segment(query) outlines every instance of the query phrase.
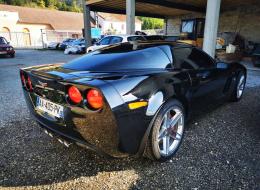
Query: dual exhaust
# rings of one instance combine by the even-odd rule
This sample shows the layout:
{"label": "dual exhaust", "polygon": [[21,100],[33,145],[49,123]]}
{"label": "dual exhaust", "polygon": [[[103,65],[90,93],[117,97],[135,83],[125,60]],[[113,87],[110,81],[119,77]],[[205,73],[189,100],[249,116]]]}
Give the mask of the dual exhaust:
{"label": "dual exhaust", "polygon": [[48,131],[45,129],[44,128],[44,132],[52,138],[56,138],[59,142],[68,148],[71,144],[72,146],[72,143],[68,142],[67,141],[56,136],[52,133]]}

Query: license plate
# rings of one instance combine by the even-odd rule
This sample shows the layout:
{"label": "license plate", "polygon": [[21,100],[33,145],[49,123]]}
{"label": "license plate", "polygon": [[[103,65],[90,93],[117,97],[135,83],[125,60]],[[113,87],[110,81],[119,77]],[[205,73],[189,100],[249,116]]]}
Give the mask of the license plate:
{"label": "license plate", "polygon": [[36,109],[43,111],[49,114],[50,115],[60,118],[61,118],[65,117],[63,115],[64,107],[60,105],[56,104],[52,102],[42,98],[38,96],[37,95]]}
{"label": "license plate", "polygon": [[7,52],[3,51],[4,52],[0,52],[0,54],[7,54]]}

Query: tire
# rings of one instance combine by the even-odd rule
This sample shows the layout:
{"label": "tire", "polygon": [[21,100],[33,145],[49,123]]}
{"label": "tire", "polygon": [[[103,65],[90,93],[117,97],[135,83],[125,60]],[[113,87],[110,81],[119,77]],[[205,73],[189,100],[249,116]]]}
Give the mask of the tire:
{"label": "tire", "polygon": [[235,87],[234,88],[232,92],[230,97],[230,101],[235,102],[240,101],[243,95],[244,89],[245,89],[246,79],[246,75],[244,71],[239,71],[236,77]]}
{"label": "tire", "polygon": [[11,54],[10,57],[13,58],[15,57],[15,54]]}
{"label": "tire", "polygon": [[[185,122],[185,111],[183,105],[177,100],[171,100],[166,102],[155,117],[150,133],[148,140],[145,147],[144,156],[150,159],[159,161],[163,162],[168,160],[172,158],[175,154],[179,148],[182,142],[184,136]],[[177,123],[170,127],[167,123],[175,123],[177,120]],[[167,116],[167,122],[165,122]],[[168,143],[168,148],[167,146]]]}

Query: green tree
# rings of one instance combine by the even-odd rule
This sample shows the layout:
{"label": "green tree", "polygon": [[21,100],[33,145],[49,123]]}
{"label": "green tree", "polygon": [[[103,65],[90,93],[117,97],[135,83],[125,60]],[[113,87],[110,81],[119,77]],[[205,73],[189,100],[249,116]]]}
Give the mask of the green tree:
{"label": "green tree", "polygon": [[37,3],[38,6],[42,8],[45,8],[45,1],[43,0],[38,0]]}
{"label": "green tree", "polygon": [[139,17],[139,18],[142,22],[142,30],[153,29],[162,29],[164,24],[164,23],[163,19],[153,18],[143,17]]}

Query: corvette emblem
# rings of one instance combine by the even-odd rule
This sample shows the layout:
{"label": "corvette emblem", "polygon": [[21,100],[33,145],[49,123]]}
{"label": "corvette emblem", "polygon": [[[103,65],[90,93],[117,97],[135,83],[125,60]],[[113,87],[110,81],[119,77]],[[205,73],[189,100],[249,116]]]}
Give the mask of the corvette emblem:
{"label": "corvette emblem", "polygon": [[39,85],[43,87],[47,87],[47,83],[41,82],[42,81],[38,81]]}

